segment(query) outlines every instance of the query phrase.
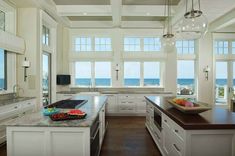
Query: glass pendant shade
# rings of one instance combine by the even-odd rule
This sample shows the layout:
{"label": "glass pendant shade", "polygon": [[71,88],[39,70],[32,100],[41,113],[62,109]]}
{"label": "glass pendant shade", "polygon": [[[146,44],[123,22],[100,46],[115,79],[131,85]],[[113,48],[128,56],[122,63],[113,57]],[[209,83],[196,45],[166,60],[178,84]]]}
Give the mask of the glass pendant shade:
{"label": "glass pendant shade", "polygon": [[165,34],[161,39],[162,46],[165,52],[170,53],[175,51],[175,38],[173,34]]}
{"label": "glass pendant shade", "polygon": [[192,7],[190,11],[187,11],[188,4],[188,0],[186,0],[186,12],[184,15],[184,17],[180,25],[180,29],[181,37],[184,39],[198,39],[204,35],[207,32],[208,24],[207,18],[205,17],[203,13],[200,9],[200,0],[198,0],[198,6],[199,4],[198,10],[196,9],[194,9],[194,1],[192,0]]}

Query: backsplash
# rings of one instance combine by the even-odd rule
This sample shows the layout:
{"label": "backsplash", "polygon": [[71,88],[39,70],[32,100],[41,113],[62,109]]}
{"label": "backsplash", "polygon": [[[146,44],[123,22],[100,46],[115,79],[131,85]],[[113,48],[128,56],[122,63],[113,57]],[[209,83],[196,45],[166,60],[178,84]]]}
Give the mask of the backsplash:
{"label": "backsplash", "polygon": [[5,94],[0,94],[0,100],[5,100],[14,98],[14,93],[9,93]]}

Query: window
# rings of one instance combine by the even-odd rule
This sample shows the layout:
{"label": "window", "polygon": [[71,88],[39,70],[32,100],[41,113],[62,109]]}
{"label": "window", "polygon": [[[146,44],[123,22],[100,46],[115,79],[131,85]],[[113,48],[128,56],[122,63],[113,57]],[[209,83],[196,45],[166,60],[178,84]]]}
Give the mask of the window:
{"label": "window", "polygon": [[195,52],[195,44],[194,40],[178,40],[180,41],[176,41],[176,46],[178,55],[179,54],[194,54]]}
{"label": "window", "polygon": [[178,60],[177,63],[177,94],[180,95],[191,95],[195,94],[195,65],[194,60]]}
{"label": "window", "polygon": [[143,51],[148,52],[160,51],[161,47],[161,45],[160,38],[152,37],[146,37],[142,38],[138,37],[125,37],[124,40],[124,51],[129,52]]}
{"label": "window", "polygon": [[124,86],[140,86],[140,62],[124,62]]}
{"label": "window", "polygon": [[76,62],[75,65],[75,85],[78,86],[100,86],[111,86],[111,62]]}
{"label": "window", "polygon": [[92,41],[91,37],[79,37],[75,39],[75,51],[84,51],[82,52],[88,51],[92,51],[92,44],[91,39]]}
{"label": "window", "polygon": [[4,12],[0,10],[0,29],[4,31],[5,31],[5,13]]}
{"label": "window", "polygon": [[161,45],[160,38],[144,38],[144,51],[160,51],[161,47]]}
{"label": "window", "polygon": [[2,49],[0,49],[0,90],[4,89],[5,90],[7,89],[7,85],[5,84],[7,84],[6,73],[6,68],[7,70],[6,65],[6,52]]}
{"label": "window", "polygon": [[50,40],[50,29],[43,25],[43,30],[42,43],[47,46],[49,46],[50,42],[49,44]]}
{"label": "window", "polygon": [[140,44],[140,38],[132,37],[127,37],[125,38],[124,39],[124,51],[141,51]]}
{"label": "window", "polygon": [[232,44],[232,54],[235,54],[235,41],[233,41]]}
{"label": "window", "polygon": [[158,62],[144,62],[144,86],[159,86],[160,84],[160,63]]}
{"label": "window", "polygon": [[220,55],[223,54],[228,54],[228,44],[229,46],[228,41],[215,41],[214,48],[215,49],[215,53]]}
{"label": "window", "polygon": [[75,85],[82,86],[90,86],[92,85],[91,66],[91,62],[76,62],[75,65]]}
{"label": "window", "polygon": [[111,38],[97,38],[99,37],[95,38],[95,51],[112,51],[111,42]]}
{"label": "window", "polygon": [[111,86],[111,62],[95,62],[95,86]]}

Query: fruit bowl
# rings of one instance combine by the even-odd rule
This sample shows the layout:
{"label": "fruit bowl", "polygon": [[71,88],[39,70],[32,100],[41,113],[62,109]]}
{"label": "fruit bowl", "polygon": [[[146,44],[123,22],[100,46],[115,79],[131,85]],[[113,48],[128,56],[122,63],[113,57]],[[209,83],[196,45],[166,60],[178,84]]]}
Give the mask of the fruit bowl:
{"label": "fruit bowl", "polygon": [[59,113],[61,111],[59,109],[55,108],[46,108],[44,109],[43,110],[43,114],[44,116],[48,116]]}
{"label": "fruit bowl", "polygon": [[211,109],[211,108],[208,104],[200,102],[193,102],[187,99],[181,98],[175,98],[167,101],[174,107],[180,111],[187,114],[198,114]]}

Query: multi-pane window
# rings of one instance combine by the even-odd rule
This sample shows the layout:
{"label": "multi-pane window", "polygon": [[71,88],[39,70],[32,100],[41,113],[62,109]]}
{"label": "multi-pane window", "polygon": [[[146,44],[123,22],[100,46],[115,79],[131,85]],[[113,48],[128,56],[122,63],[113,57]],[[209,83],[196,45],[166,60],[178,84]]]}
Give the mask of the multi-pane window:
{"label": "multi-pane window", "polygon": [[176,40],[176,45],[178,55],[179,54],[194,54],[195,52],[195,44],[194,40],[178,40],[177,42]]}
{"label": "multi-pane window", "polygon": [[143,74],[144,82],[144,86],[159,86],[160,84],[160,63],[158,62],[144,62],[143,64],[144,76]]}
{"label": "multi-pane window", "polygon": [[5,31],[5,13],[4,12],[0,10],[0,29],[4,31]]}
{"label": "multi-pane window", "polygon": [[75,40],[75,51],[81,51],[79,52],[83,51],[81,52],[88,51],[92,51],[92,38],[90,37],[77,37]]}
{"label": "multi-pane window", "polygon": [[124,51],[129,52],[137,52],[141,51],[150,52],[160,51],[161,47],[161,45],[160,38],[152,37],[146,37],[142,38],[138,37],[125,37],[124,40]]}
{"label": "multi-pane window", "polygon": [[124,51],[141,51],[141,49],[140,38],[134,37],[125,37],[124,40]]}
{"label": "multi-pane window", "polygon": [[112,51],[111,40],[111,38],[96,37],[95,40],[95,51]]}
{"label": "multi-pane window", "polygon": [[7,82],[6,75],[6,52],[2,49],[0,49],[0,90],[4,89],[5,90],[7,89],[6,82]]}
{"label": "multi-pane window", "polygon": [[214,46],[215,53],[220,55],[224,55],[225,53],[225,55],[228,54],[228,48],[229,50],[228,46],[229,48],[229,42],[228,41],[224,41],[220,40],[221,41],[215,41]]}
{"label": "multi-pane window", "polygon": [[95,62],[95,86],[111,86],[111,62]]}
{"label": "multi-pane window", "polygon": [[92,84],[91,68],[91,62],[76,62],[75,65],[75,85],[80,86],[91,86]]}
{"label": "multi-pane window", "polygon": [[50,44],[50,29],[43,25],[43,27],[42,34],[43,32],[42,37],[42,43],[47,46],[51,45]]}
{"label": "multi-pane window", "polygon": [[160,84],[160,62],[124,62],[124,86],[159,86]]}
{"label": "multi-pane window", "polygon": [[150,37],[142,39],[144,40],[144,51],[160,51],[161,47],[161,45],[160,38],[151,38]]}
{"label": "multi-pane window", "polygon": [[232,54],[235,54],[235,41],[232,41]]}
{"label": "multi-pane window", "polygon": [[124,62],[124,86],[140,86],[140,62]]}
{"label": "multi-pane window", "polygon": [[195,94],[195,61],[193,60],[178,60],[177,63],[177,94],[180,95],[191,95]]}
{"label": "multi-pane window", "polygon": [[75,65],[75,85],[78,86],[111,86],[111,62],[76,62]]}

